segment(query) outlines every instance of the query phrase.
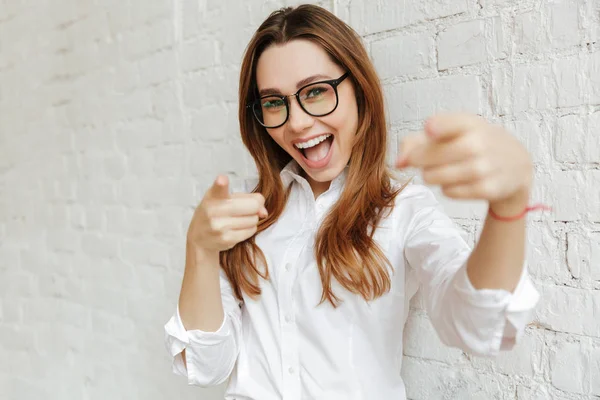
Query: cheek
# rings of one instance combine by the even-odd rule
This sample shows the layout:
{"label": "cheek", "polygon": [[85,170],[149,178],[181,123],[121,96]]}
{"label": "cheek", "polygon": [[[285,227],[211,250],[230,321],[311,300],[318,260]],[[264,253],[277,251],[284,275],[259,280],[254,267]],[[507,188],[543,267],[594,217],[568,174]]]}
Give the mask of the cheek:
{"label": "cheek", "polygon": [[350,104],[340,108],[338,114],[336,111],[334,118],[331,122],[332,125],[344,141],[344,144],[347,145],[350,140],[354,137],[356,133],[358,120],[358,116],[355,104]]}
{"label": "cheek", "polygon": [[283,131],[280,127],[276,129],[267,129],[267,132],[276,143],[281,147],[285,148]]}

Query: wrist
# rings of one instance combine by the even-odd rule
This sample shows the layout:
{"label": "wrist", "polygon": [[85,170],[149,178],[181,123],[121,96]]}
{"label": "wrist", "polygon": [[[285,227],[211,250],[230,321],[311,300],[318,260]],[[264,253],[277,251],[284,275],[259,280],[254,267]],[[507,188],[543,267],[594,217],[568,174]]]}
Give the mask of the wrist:
{"label": "wrist", "polygon": [[192,241],[188,239],[187,241],[187,245],[190,253],[193,255],[194,259],[193,265],[202,265],[219,264],[219,251],[217,250],[209,249],[197,244]]}
{"label": "wrist", "polygon": [[495,201],[489,203],[489,209],[495,214],[502,217],[510,217],[518,214],[522,212],[526,209],[529,204],[530,196],[530,191],[528,187],[521,189],[509,197],[501,200]]}

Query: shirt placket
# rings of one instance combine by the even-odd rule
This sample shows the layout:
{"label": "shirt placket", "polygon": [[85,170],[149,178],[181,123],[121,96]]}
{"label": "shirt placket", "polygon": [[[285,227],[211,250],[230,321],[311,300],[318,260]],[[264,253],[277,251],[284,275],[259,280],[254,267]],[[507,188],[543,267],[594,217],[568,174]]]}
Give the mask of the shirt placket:
{"label": "shirt placket", "polygon": [[298,334],[295,322],[293,291],[293,285],[299,268],[301,245],[301,231],[294,238],[291,244],[288,248],[284,257],[284,269],[281,275],[280,288],[278,298],[280,304],[279,311],[279,316],[282,344],[281,342],[283,377],[283,400],[299,400],[301,395],[300,390],[298,343]]}

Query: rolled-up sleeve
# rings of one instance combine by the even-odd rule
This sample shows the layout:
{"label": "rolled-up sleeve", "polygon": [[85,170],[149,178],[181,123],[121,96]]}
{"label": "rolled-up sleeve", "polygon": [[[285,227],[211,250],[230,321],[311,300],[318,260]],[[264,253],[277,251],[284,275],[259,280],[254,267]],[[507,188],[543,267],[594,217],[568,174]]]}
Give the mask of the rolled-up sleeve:
{"label": "rolled-up sleeve", "polygon": [[409,189],[409,200],[414,203],[413,217],[407,233],[404,250],[405,259],[414,270],[422,288],[427,310],[437,334],[444,343],[478,355],[495,355],[501,350],[511,349],[518,341],[531,317],[532,312],[540,296],[529,278],[526,263],[517,286],[513,293],[499,289],[475,289],[468,278],[466,264],[472,250],[465,240],[462,230],[444,213],[430,189],[421,185],[415,185]]}
{"label": "rolled-up sleeve", "polygon": [[[220,278],[220,286],[224,312],[224,319],[218,330],[214,332],[207,332],[199,330],[186,330],[181,319],[178,306],[174,315],[165,325],[165,344],[169,353],[173,359],[172,369],[175,374],[185,376],[190,384],[204,387],[217,385],[225,381],[229,376],[235,364],[239,352],[241,336],[241,305],[235,297],[225,273],[221,269]],[[187,369],[184,364],[182,354],[185,348],[185,353]]]}

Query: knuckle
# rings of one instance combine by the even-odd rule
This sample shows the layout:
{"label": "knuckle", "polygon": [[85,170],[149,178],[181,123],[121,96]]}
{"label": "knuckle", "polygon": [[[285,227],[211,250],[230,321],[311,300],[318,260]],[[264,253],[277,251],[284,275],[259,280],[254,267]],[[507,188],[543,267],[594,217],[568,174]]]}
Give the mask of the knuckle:
{"label": "knuckle", "polygon": [[473,134],[471,135],[465,135],[465,142],[466,150],[469,156],[477,156],[482,154],[485,148],[485,144],[482,139],[480,135]]}
{"label": "knuckle", "polygon": [[217,219],[213,217],[208,219],[208,226],[211,232],[219,232],[220,228],[218,219]]}
{"label": "knuckle", "polygon": [[214,208],[209,205],[206,206],[201,208],[203,214],[205,218],[209,220],[214,219],[215,215],[215,213]]}
{"label": "knuckle", "polygon": [[493,197],[496,190],[494,183],[489,180],[482,180],[479,186],[481,194],[482,195],[488,197]]}
{"label": "knuckle", "polygon": [[474,178],[479,179],[483,178],[484,177],[488,174],[490,167],[489,169],[489,164],[487,161],[483,160],[477,160],[473,165],[472,170]]}
{"label": "knuckle", "polygon": [[223,243],[227,244],[227,245],[231,244],[231,236],[229,232],[221,232],[219,235],[219,240]]}
{"label": "knuckle", "polygon": [[261,207],[265,204],[265,198],[262,194],[258,193],[256,196],[256,199],[258,203],[258,206]]}

